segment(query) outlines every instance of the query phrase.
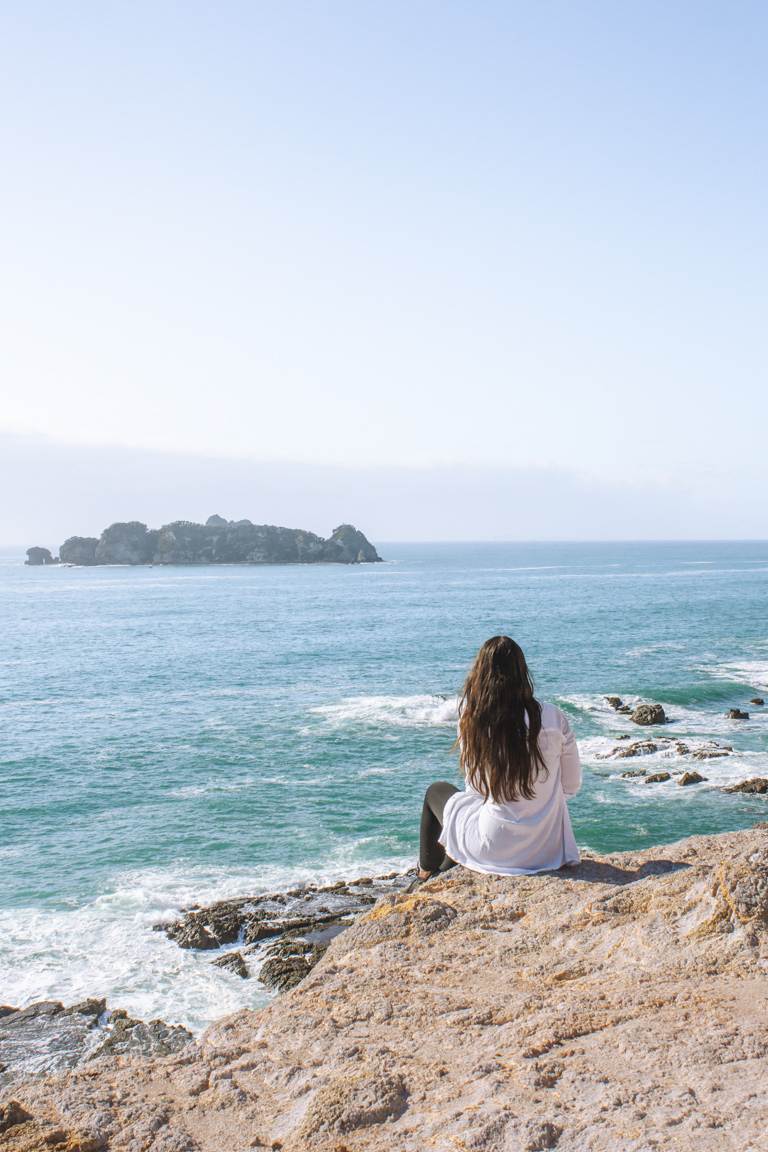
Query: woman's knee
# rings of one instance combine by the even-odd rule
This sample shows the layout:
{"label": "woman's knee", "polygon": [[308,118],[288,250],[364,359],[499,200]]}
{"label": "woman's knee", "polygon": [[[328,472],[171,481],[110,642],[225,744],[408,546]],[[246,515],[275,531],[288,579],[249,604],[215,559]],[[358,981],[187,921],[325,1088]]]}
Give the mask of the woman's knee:
{"label": "woman's knee", "polygon": [[425,796],[428,801],[445,795],[446,791],[457,791],[456,787],[449,782],[440,780],[432,783],[427,788]]}

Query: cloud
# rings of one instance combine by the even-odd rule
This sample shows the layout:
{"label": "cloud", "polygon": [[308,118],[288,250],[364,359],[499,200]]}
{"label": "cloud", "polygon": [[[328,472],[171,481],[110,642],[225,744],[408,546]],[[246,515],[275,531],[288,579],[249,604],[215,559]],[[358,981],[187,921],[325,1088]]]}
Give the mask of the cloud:
{"label": "cloud", "polygon": [[326,536],[341,521],[353,522],[375,541],[439,540],[764,538],[766,532],[757,493],[734,492],[720,477],[667,477],[655,484],[623,485],[566,470],[475,468],[445,466],[425,468],[355,468],[164,453],[122,447],[69,445],[33,437],[0,435],[0,480],[5,495],[0,520],[0,544],[6,546],[44,545],[56,549],[69,534],[96,534],[115,520],[140,519],[153,526],[176,519],[204,520],[210,513],[310,529]]}

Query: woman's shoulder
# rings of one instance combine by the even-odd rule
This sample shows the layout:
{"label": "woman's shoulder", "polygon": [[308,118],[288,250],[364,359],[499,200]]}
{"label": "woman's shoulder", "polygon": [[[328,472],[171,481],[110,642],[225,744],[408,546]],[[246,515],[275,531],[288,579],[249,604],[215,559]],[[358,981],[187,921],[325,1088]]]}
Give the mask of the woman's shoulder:
{"label": "woman's shoulder", "polygon": [[549,730],[554,730],[562,734],[567,733],[570,729],[570,725],[566,714],[558,707],[550,702],[540,701],[542,720],[542,729]]}

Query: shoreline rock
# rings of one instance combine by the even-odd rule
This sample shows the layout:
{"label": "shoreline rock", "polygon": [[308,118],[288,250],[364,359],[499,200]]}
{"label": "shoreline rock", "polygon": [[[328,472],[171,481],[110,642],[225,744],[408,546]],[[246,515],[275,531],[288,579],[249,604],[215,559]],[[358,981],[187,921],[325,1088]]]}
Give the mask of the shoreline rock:
{"label": "shoreline rock", "polygon": [[192,1034],[185,1028],[156,1019],[146,1022],[133,1018],[123,1009],[108,1011],[105,999],[94,998],[66,1007],[59,1001],[38,1001],[22,1009],[4,1008],[0,1017],[0,1094],[17,1082],[63,1073],[104,1057],[131,1056],[165,1056],[179,1051],[193,1040]]}
{"label": "shoreline rock", "polygon": [[431,1148],[497,1152],[555,1149],[559,1152],[637,1152],[674,1146],[677,1152],[719,1152],[760,1147],[768,1122],[768,1102],[758,1088],[768,1072],[768,850],[765,823],[745,832],[701,836],[637,852],[586,858],[572,869],[526,877],[496,877],[454,868],[412,892],[390,891],[335,939],[308,978],[260,1011],[241,1011],[213,1025],[198,1041],[171,1055],[104,1058],[43,1081],[14,1085],[3,1137],[14,1152],[49,1152],[57,1144],[90,1152],[220,1152],[231,1147],[298,1152],[415,1152]]}
{"label": "shoreline rock", "polygon": [[[323,886],[309,885],[287,891],[240,897],[186,910],[174,922],[155,924],[154,930],[163,932],[182,948],[200,952],[219,952],[212,963],[243,978],[254,976],[269,989],[284,991],[298,984],[322,957],[333,940],[381,897],[406,888],[413,877],[407,873],[391,873],[378,877],[364,877]],[[232,944],[237,948],[222,951]]]}
{"label": "shoreline rock", "polygon": [[674,1145],[676,1152],[714,1152],[761,1147],[768,1120],[768,1103],[759,1088],[768,1072],[768,852],[764,824],[743,832],[692,838],[642,851],[585,858],[574,868],[534,876],[496,877],[454,868],[411,893],[392,890],[336,938],[306,979],[259,1012],[241,1011],[216,1023],[196,1042],[167,1057],[101,1058],[61,1076],[13,1086],[10,1148],[37,1152],[68,1140],[67,1147],[122,1152],[215,1152],[232,1147],[304,1152],[414,1152],[429,1148],[516,1152],[555,1148],[560,1152],[637,1152]]}

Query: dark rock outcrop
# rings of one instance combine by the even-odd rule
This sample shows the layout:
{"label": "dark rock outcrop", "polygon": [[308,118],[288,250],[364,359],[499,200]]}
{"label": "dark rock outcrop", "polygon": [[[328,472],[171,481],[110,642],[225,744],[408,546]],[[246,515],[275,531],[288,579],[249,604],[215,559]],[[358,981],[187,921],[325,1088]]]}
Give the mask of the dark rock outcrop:
{"label": "dark rock outcrop", "polygon": [[625,747],[615,749],[613,755],[620,759],[653,754],[657,752],[659,747],[657,743],[650,741],[636,741],[629,744]]}
{"label": "dark rock outcrop", "polygon": [[311,886],[278,893],[220,901],[203,908],[191,908],[173,923],[156,925],[156,930],[163,931],[182,948],[208,952],[237,942],[240,946],[237,951],[227,951],[212,961],[215,965],[234,972],[244,978],[250,976],[250,961],[258,971],[258,980],[279,992],[296,985],[323,956],[332,940],[353,923],[357,916],[371,907],[380,896],[401,891],[412,879],[408,874],[390,873],[385,876],[338,882],[327,886]]}
{"label": "dark rock outcrop", "polygon": [[645,776],[644,783],[654,783],[665,782],[671,779],[671,774],[666,771],[660,771]]}
{"label": "dark rock outcrop", "polygon": [[68,538],[60,547],[60,558],[62,562],[82,566],[90,566],[96,564],[96,551],[99,540],[94,537],[84,537],[75,536]]}
{"label": "dark rock outcrop", "polygon": [[169,1025],[160,1020],[146,1022],[133,1019],[124,1011],[107,1012],[105,999],[90,999],[67,1008],[57,1001],[42,1001],[0,1017],[0,1090],[18,1081],[65,1072],[104,1055],[129,1055],[160,1056],[179,1051],[193,1038],[185,1028]]}
{"label": "dark rock outcrop", "polygon": [[152,531],[139,521],[114,523],[98,538],[70,537],[61,548],[62,560],[75,564],[208,564],[221,563],[282,564],[327,562],[352,564],[380,561],[380,557],[365,536],[351,525],[341,525],[328,540],[307,531],[268,525],[255,525],[249,520],[229,521],[216,515],[209,517],[205,525],[187,521],[175,521]]}
{"label": "dark rock outcrop", "polygon": [[53,557],[49,549],[37,546],[26,550],[27,559],[24,563],[29,566],[37,566],[54,565],[60,562],[58,559]]}
{"label": "dark rock outcrop", "polygon": [[655,703],[645,703],[637,706],[632,712],[630,717],[633,722],[642,726],[648,726],[664,724],[667,722],[666,714],[662,705]]}
{"label": "dark rock outcrop", "polygon": [[240,951],[229,951],[212,962],[214,966],[229,971],[243,979],[247,979],[250,974],[245,959]]}
{"label": "dark rock outcrop", "polygon": [[746,720],[750,719],[750,714],[747,712],[737,708],[731,708],[727,713],[727,718],[735,720]]}
{"label": "dark rock outcrop", "polygon": [[765,702],[764,698],[756,696],[750,699],[750,703],[759,706],[763,706]]}

